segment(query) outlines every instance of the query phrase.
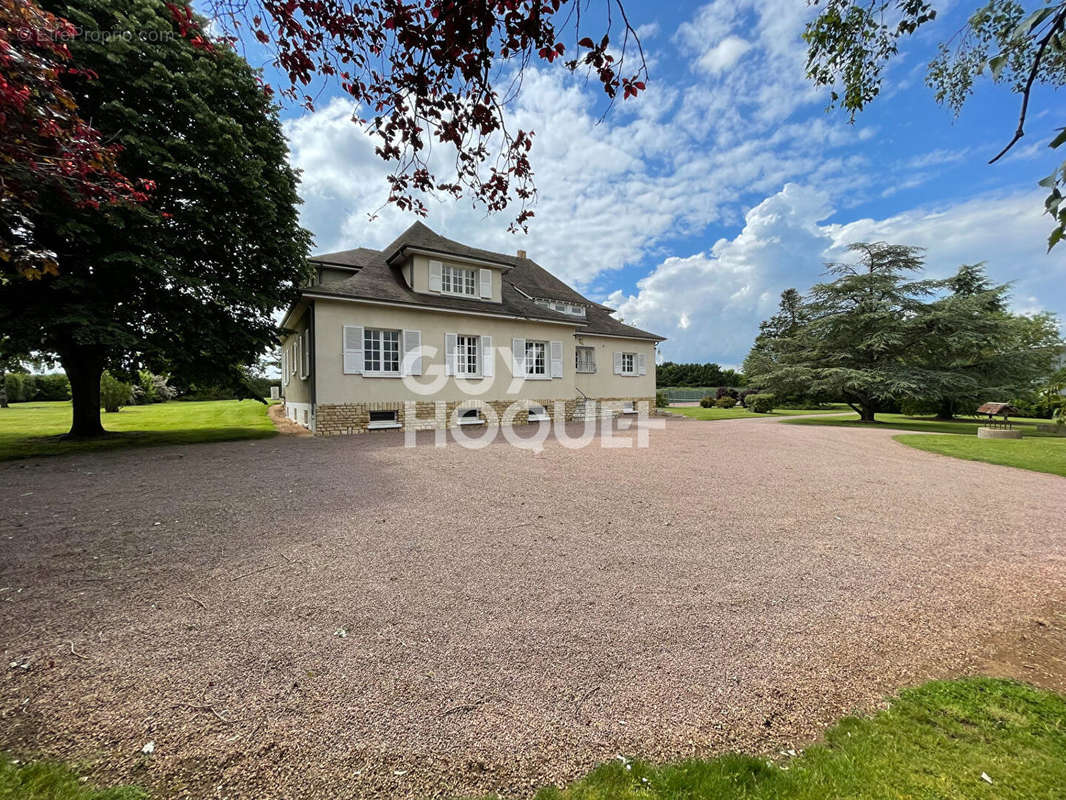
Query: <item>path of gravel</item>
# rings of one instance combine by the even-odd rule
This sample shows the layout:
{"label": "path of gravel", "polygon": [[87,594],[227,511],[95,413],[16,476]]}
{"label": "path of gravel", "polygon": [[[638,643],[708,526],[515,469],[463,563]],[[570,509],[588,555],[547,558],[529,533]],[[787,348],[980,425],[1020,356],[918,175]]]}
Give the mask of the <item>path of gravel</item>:
{"label": "path of gravel", "polygon": [[[953,674],[973,664],[986,637],[1031,616],[1049,599],[1066,596],[1066,534],[1063,478],[950,459],[905,448],[883,431],[781,425],[765,421],[697,422],[671,419],[646,450],[548,447],[539,455],[500,445],[475,452],[457,447],[403,449],[392,434],[329,440],[295,438],[45,459],[0,465],[0,747],[94,763],[97,777],[147,783],[166,797],[313,798],[496,791],[521,795],[540,784],[568,779],[619,753],[664,759],[737,748],[761,752],[806,740],[843,713],[924,676]],[[139,755],[150,739],[155,755]]]}

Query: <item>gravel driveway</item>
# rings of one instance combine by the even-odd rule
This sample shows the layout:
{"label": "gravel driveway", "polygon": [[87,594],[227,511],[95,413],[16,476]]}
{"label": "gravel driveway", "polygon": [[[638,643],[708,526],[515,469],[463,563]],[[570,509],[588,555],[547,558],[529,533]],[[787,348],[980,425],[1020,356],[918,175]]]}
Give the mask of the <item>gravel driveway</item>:
{"label": "gravel driveway", "polygon": [[84,760],[101,780],[136,780],[168,797],[331,798],[378,794],[404,798],[444,792],[528,794],[534,786],[570,778],[619,753],[661,759],[738,749],[767,751],[807,740],[835,718],[907,683],[969,669],[989,636],[1017,625],[1066,592],[1065,479],[927,454],[894,443],[889,431],[783,425],[758,419],[710,423],[671,419],[646,450],[547,447],[540,455],[498,444],[476,452],[457,447],[404,449],[393,434],[327,440],[294,438],[44,459],[0,465],[0,748]]}

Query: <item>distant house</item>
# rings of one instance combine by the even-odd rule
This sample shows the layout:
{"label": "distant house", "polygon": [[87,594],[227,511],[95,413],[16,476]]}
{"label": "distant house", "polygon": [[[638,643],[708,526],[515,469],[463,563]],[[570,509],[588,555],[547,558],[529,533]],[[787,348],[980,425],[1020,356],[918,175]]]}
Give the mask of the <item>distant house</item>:
{"label": "distant house", "polygon": [[613,319],[611,309],[589,300],[545,270],[520,250],[514,256],[472,248],[442,237],[418,221],[382,251],[362,248],[312,257],[315,276],[286,315],[282,327],[291,332],[282,338],[282,393],[288,417],[323,436],[401,427],[428,429],[500,421],[505,424],[556,418],[560,413],[568,420],[596,414],[635,413],[642,401],[654,403],[656,346],[664,338]]}

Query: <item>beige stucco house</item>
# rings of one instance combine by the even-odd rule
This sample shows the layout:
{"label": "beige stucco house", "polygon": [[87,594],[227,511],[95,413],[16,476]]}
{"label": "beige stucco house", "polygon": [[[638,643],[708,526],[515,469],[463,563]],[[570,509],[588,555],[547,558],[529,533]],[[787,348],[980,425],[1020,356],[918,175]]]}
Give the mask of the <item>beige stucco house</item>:
{"label": "beige stucco house", "polygon": [[444,238],[417,221],[383,251],[362,248],[313,257],[315,276],[283,320],[281,392],[289,418],[323,436],[392,428],[434,429],[481,424],[510,424],[637,412],[643,401],[654,407],[656,346],[663,338],[615,320],[610,309],[582,296],[520,252],[512,256],[469,247]]}

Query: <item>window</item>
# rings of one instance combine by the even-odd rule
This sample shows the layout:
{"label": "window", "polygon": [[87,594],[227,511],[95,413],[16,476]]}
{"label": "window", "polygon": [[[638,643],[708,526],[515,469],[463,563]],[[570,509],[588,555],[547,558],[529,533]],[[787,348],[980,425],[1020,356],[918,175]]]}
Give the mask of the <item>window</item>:
{"label": "window", "polygon": [[456,374],[460,376],[476,376],[480,375],[479,360],[480,336],[458,335],[456,347]]}
{"label": "window", "polygon": [[477,296],[476,281],[476,271],[472,269],[461,268],[443,264],[441,276],[441,292],[473,296]]}
{"label": "window", "polygon": [[364,374],[371,373],[399,375],[400,359],[400,330],[383,330],[366,328],[364,332]]}
{"label": "window", "polygon": [[398,418],[398,412],[394,410],[373,410],[369,412],[369,419],[368,430],[388,429],[401,427]]}
{"label": "window", "polygon": [[580,346],[575,348],[576,358],[575,368],[577,373],[596,373],[595,354],[595,349],[591,347],[582,347]]}
{"label": "window", "polygon": [[556,300],[540,299],[536,299],[535,302],[543,307],[549,308],[558,312],[573,316],[584,317],[586,316],[585,308],[580,305]]}
{"label": "window", "polygon": [[525,345],[525,362],[526,374],[529,376],[547,376],[547,359],[546,354],[547,346],[547,342],[541,341],[527,341]]}
{"label": "window", "polygon": [[459,415],[458,424],[461,425],[467,425],[480,424],[484,423],[477,408],[463,410]]}
{"label": "window", "polygon": [[624,375],[636,375],[636,361],[635,354],[631,353],[621,353],[621,373]]}
{"label": "window", "polygon": [[550,421],[550,418],[543,406],[534,404],[530,404],[528,408],[528,421],[533,422]]}

